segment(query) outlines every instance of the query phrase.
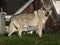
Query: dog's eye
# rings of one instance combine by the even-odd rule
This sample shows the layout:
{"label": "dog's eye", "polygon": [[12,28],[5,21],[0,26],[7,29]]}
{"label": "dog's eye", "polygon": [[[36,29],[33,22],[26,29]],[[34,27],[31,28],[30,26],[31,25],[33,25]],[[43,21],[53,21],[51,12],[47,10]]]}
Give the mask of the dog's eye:
{"label": "dog's eye", "polygon": [[43,6],[43,10],[47,10],[44,8]]}

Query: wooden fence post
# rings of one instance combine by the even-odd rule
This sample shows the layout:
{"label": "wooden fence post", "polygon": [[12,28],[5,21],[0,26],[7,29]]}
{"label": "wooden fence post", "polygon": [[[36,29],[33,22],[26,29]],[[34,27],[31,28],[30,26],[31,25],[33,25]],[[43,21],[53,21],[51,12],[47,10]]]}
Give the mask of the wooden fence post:
{"label": "wooden fence post", "polygon": [[0,33],[2,34],[6,32],[5,27],[5,23],[4,18],[0,12]]}

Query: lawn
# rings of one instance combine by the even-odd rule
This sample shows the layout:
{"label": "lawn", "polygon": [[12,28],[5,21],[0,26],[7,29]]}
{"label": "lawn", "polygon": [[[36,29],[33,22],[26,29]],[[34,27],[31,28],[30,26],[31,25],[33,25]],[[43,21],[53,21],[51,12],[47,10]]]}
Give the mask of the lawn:
{"label": "lawn", "polygon": [[35,34],[30,35],[32,34],[23,34],[22,38],[20,38],[16,33],[14,36],[14,34],[11,36],[10,37],[6,36],[0,34],[0,45],[60,45],[60,34],[43,34],[41,38],[37,37],[39,36]]}

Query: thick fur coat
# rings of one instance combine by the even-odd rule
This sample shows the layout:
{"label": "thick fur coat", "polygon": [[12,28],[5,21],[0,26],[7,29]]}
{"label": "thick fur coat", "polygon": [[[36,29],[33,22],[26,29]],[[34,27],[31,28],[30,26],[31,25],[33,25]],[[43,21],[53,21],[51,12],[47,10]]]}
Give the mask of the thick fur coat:
{"label": "thick fur coat", "polygon": [[22,36],[22,32],[25,31],[29,31],[23,28],[25,27],[30,26],[37,26],[37,29],[39,30],[36,31],[38,34],[40,38],[42,36],[42,32],[43,26],[44,25],[46,21],[49,16],[45,16],[42,12],[41,10],[37,10],[39,11],[34,11],[34,13],[25,13],[15,16],[12,17],[11,21],[8,31],[9,34],[7,35],[10,36],[13,32],[18,31],[18,35],[21,36]]}

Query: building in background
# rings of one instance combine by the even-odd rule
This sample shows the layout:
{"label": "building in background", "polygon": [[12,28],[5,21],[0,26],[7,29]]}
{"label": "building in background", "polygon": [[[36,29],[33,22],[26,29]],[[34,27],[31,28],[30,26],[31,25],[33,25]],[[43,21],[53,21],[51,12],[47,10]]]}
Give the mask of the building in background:
{"label": "building in background", "polygon": [[[7,12],[8,15],[19,14],[19,13],[32,13],[35,9],[37,10],[37,9],[40,9],[42,6],[41,0],[35,0],[35,2],[33,2],[34,0],[5,0],[7,2],[4,4],[4,9],[3,10]],[[48,19],[46,23],[46,30],[52,29],[51,28],[53,29],[54,28],[57,26],[57,27],[60,27],[59,23],[54,23],[54,20],[50,17]],[[60,6],[59,6],[60,1],[59,0],[55,1],[55,2],[53,1],[53,3],[55,7],[54,7],[55,9],[54,9],[57,12],[57,15],[60,15],[59,12],[60,12],[59,8]],[[53,13],[55,13],[54,11]],[[56,14],[54,14],[55,16]],[[58,25],[57,24],[58,24]],[[59,25],[59,26],[58,25]]]}

